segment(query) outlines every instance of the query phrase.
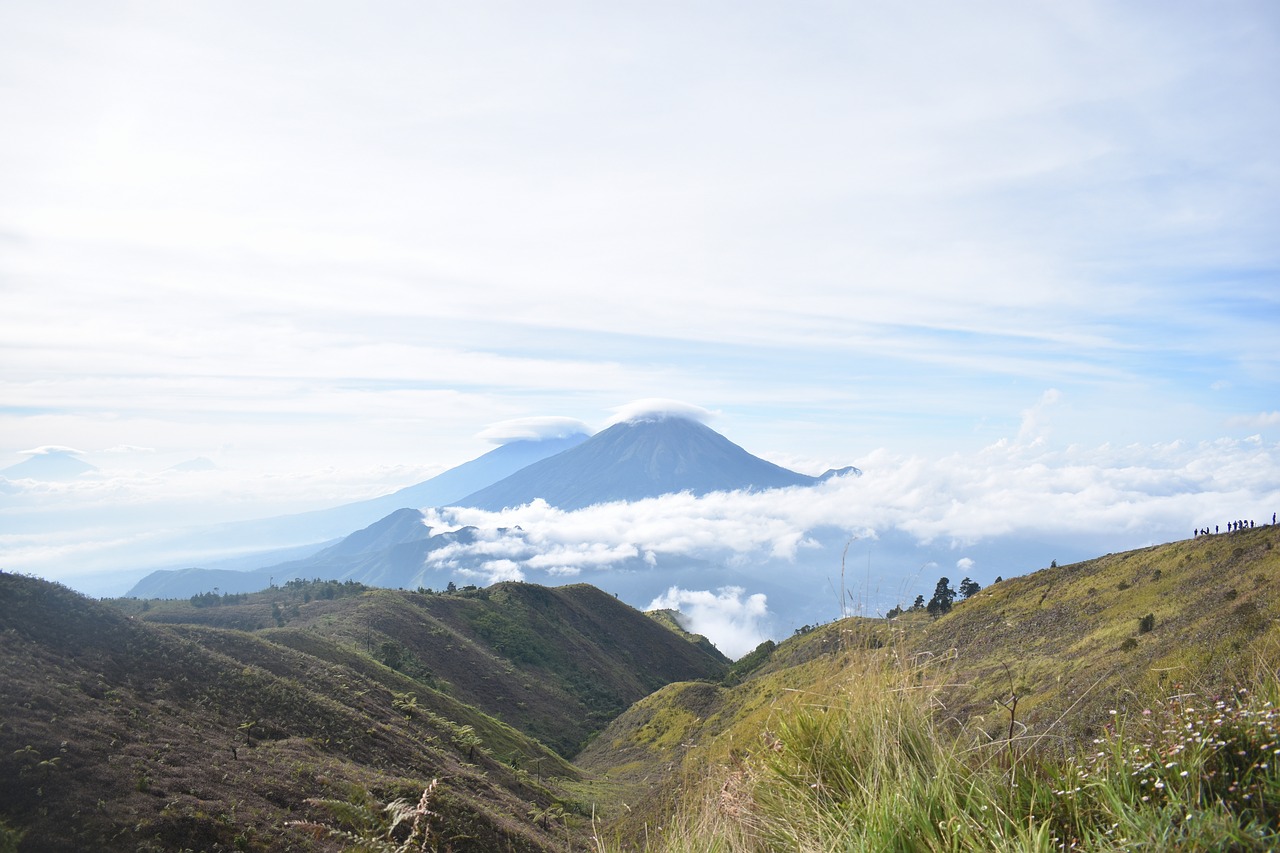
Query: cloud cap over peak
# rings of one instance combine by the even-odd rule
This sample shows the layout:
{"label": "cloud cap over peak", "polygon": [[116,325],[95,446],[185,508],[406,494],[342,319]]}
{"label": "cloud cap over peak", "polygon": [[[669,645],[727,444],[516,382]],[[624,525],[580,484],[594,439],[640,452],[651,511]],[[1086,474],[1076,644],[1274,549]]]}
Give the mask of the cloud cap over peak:
{"label": "cloud cap over peak", "polygon": [[479,433],[478,437],[493,444],[504,445],[518,441],[535,441],[549,439],[566,438],[577,434],[590,435],[592,431],[586,423],[575,418],[552,416],[536,416],[503,421],[490,425]]}
{"label": "cloud cap over peak", "polygon": [[706,424],[715,417],[716,413],[693,404],[674,399],[654,397],[639,399],[613,409],[614,413],[606,425],[611,426],[621,423],[652,421],[668,419],[682,419]]}
{"label": "cloud cap over peak", "polygon": [[45,445],[27,450],[18,451],[20,455],[35,457],[44,456],[80,456],[85,452],[72,447],[56,445]]}

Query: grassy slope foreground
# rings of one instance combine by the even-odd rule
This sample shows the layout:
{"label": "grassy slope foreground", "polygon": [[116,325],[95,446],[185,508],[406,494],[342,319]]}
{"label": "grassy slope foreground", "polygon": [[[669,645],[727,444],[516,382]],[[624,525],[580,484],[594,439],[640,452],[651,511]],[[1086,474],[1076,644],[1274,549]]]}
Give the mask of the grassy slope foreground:
{"label": "grassy slope foreground", "polygon": [[669,851],[861,850],[1274,849],[1280,844],[1280,726],[1275,668],[1280,662],[1280,531],[1267,528],[1155,547],[1046,570],[993,585],[937,620],[912,612],[892,621],[848,618],[745,658],[725,684],[675,684],[641,701],[611,724],[578,759],[579,765],[614,787],[615,801],[603,817],[613,849]]}
{"label": "grassy slope foreground", "polygon": [[[556,590],[509,584],[472,599],[353,589],[296,585],[293,603],[279,589],[214,606],[132,603],[136,616],[35,579],[0,572],[0,840],[24,832],[21,849],[220,850],[342,849],[337,830],[375,835],[392,816],[381,804],[400,798],[415,804],[433,779],[441,780],[423,802],[422,834],[447,850],[563,850],[571,839],[572,783],[580,774],[565,758],[516,726],[557,735],[563,752],[608,720],[591,712],[623,707],[669,679],[717,675],[725,664],[700,646],[588,587]],[[285,823],[307,820],[320,838]],[[583,715],[558,733],[557,721],[565,715]],[[400,669],[375,661],[369,649]]]}

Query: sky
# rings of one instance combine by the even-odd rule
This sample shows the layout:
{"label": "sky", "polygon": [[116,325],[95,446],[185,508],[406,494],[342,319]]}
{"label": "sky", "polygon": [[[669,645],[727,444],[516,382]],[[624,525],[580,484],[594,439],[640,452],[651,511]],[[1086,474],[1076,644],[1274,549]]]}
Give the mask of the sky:
{"label": "sky", "polygon": [[[755,454],[809,473],[852,464],[877,477],[919,471],[911,487],[976,507],[1017,483],[1075,476],[1081,519],[1116,511],[1115,478],[1145,470],[1177,494],[1231,495],[1257,516],[1276,493],[1280,402],[1280,9],[1274,3],[1024,2],[570,3],[72,2],[0,2],[0,469],[49,446],[73,449],[100,472],[72,483],[7,482],[0,499],[0,562],[54,572],[50,548],[61,518],[97,518],[104,538],[129,507],[149,507],[158,517],[224,519],[325,506],[388,492],[485,453],[512,420],[571,419],[599,429],[634,399],[668,397],[713,412],[712,426]],[[1187,475],[1197,465],[1242,473],[1250,488]],[[1010,477],[957,483],[956,471],[982,472],[984,463]],[[900,522],[918,533],[964,507]],[[56,560],[77,559],[66,538]]]}

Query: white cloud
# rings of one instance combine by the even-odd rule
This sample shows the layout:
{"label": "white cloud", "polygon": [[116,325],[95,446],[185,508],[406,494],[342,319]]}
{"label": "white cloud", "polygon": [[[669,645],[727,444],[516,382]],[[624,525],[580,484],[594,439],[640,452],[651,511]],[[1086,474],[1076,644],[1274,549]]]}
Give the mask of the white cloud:
{"label": "white cloud", "polygon": [[1049,419],[1050,411],[1060,400],[1062,396],[1059,390],[1052,388],[1045,391],[1035,405],[1023,411],[1021,424],[1018,435],[1018,442],[1025,444],[1047,441],[1049,434]]}
{"label": "white cloud", "polygon": [[1280,411],[1273,411],[1247,415],[1234,416],[1228,419],[1227,425],[1233,427],[1242,427],[1259,429],[1280,426]]}
{"label": "white cloud", "polygon": [[[1109,550],[1184,537],[1191,528],[1220,518],[1268,516],[1280,502],[1280,447],[1253,439],[1210,442],[1052,450],[1002,441],[972,454],[954,454],[934,461],[877,450],[861,462],[863,477],[836,478],[815,486],[752,492],[720,492],[698,497],[680,493],[633,502],[616,502],[567,512],[541,501],[496,513],[466,508],[442,509],[432,527],[478,526],[479,542],[454,544],[432,556],[438,565],[463,565],[484,557],[516,560],[526,571],[606,568],[679,556],[717,561],[791,559],[816,544],[812,532],[832,528],[853,536],[872,537],[897,529],[924,543],[941,542],[960,546],[1014,536],[1050,539],[1069,537],[1116,544]],[[955,565],[964,572],[976,564],[964,556]]]}
{"label": "white cloud", "polygon": [[505,559],[484,562],[478,571],[463,569],[459,571],[460,575],[473,577],[482,581],[484,585],[507,581],[523,581],[525,577],[518,564],[511,560]]}
{"label": "white cloud", "polygon": [[[533,508],[522,554],[564,552],[566,573],[618,552],[804,556],[813,526],[907,531],[925,541],[973,541],[1018,531],[1153,539],[1274,499],[1274,447],[1214,444],[1223,424],[1272,431],[1280,412],[1238,415],[1276,398],[1277,185],[1276,20],[1263,2],[1226,5],[995,2],[983,16],[950,2],[821,4],[800,17],[780,5],[755,4],[732,19],[697,4],[599,4],[573,12],[515,4],[501,15],[373,2],[358,19],[318,7],[303,30],[265,5],[231,1],[180,8],[11,4],[0,32],[0,112],[24,132],[0,135],[0,277],[5,283],[0,429],[11,445],[154,446],[156,468],[204,455],[228,470],[192,481],[134,472],[17,496],[53,516],[62,497],[81,510],[173,502],[189,522],[285,512],[360,499],[424,477],[365,476],[374,465],[437,471],[475,456],[475,425],[494,422],[488,441],[543,434],[556,426],[503,421],[534,410],[591,418],[610,402],[655,394],[735,406],[734,440],[772,458],[812,457],[811,473],[857,461],[868,477],[807,493],[674,499],[563,517]],[[614,420],[663,414],[706,420],[706,409],[653,397],[622,408]],[[1051,452],[1049,437],[1080,446]]]}
{"label": "white cloud", "polygon": [[758,593],[747,595],[745,589],[736,586],[722,587],[714,592],[707,590],[688,590],[673,586],[652,601],[646,610],[669,609],[680,611],[679,621],[686,630],[708,637],[722,653],[734,659],[742,657],[770,636],[769,615],[766,596]]}
{"label": "white cloud", "polygon": [[481,439],[501,446],[516,441],[564,438],[579,434],[589,435],[594,431],[584,422],[574,418],[550,416],[530,417],[508,420],[493,424],[481,431],[477,436]]}
{"label": "white cloud", "polygon": [[614,408],[614,414],[608,422],[609,426],[619,423],[671,418],[691,420],[705,424],[715,417],[715,413],[699,406],[682,401],[664,398],[645,398]]}
{"label": "white cloud", "polygon": [[71,447],[56,445],[44,445],[33,449],[18,451],[20,455],[35,456],[56,456],[60,455],[77,456],[85,455],[83,451]]}

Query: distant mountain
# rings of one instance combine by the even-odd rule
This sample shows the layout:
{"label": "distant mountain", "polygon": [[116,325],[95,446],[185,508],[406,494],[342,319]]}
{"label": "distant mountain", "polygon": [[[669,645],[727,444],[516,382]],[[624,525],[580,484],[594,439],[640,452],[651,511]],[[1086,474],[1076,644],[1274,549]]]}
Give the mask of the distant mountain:
{"label": "distant mountain", "polygon": [[[513,441],[425,481],[379,497],[322,510],[211,526],[185,531],[164,541],[167,549],[209,553],[213,555],[236,553],[235,567],[160,569],[146,576],[130,589],[126,595],[144,597],[184,597],[218,588],[224,592],[246,592],[262,589],[272,577],[281,582],[289,577],[274,570],[282,558],[281,549],[296,549],[289,557],[298,559],[297,547],[310,544],[314,551],[354,531],[368,526],[401,509],[440,506],[458,502],[459,496],[487,485],[533,463],[569,449],[587,440],[585,432],[564,437]],[[245,552],[261,552],[261,557],[249,572],[244,570]]]}
{"label": "distant mountain", "polygon": [[[472,567],[462,562],[451,568],[430,555],[451,546],[472,544],[479,534],[474,527],[436,534],[424,524],[424,514],[414,507],[446,504],[496,510],[541,498],[558,507],[572,510],[607,501],[634,500],[687,491],[696,495],[723,490],[812,486],[832,476],[861,473],[855,468],[844,468],[815,477],[798,473],[758,458],[698,421],[676,416],[641,418],[616,424],[590,438],[574,436],[567,449],[538,460],[459,500],[432,501],[440,493],[439,479],[455,485],[465,481],[461,473],[493,472],[514,459],[509,444],[473,463],[470,472],[451,473],[389,496],[338,509],[360,509],[364,515],[350,515],[366,526],[315,553],[245,572],[196,568],[153,572],[132,587],[129,597],[186,597],[216,589],[225,592],[247,592],[296,579],[337,579],[395,588],[442,585],[458,570],[460,583]],[[700,558],[665,559],[660,567],[638,555],[610,566],[628,576],[657,578],[659,568],[668,574],[706,573]],[[402,504],[370,524],[367,511],[394,505],[399,495]],[[517,442],[534,446],[523,450],[545,451],[547,442]],[[328,510],[327,520],[334,521],[338,510]]]}
{"label": "distant mountain", "polygon": [[97,467],[78,458],[75,451],[68,448],[48,447],[29,452],[33,455],[24,461],[0,470],[0,475],[9,480],[26,479],[41,481],[62,481],[74,479],[83,474],[98,471]]}
{"label": "distant mountain", "polygon": [[579,433],[568,437],[517,441],[502,445],[475,459],[457,466],[427,480],[386,495],[322,510],[223,525],[208,529],[207,536],[224,542],[229,539],[246,540],[263,547],[284,547],[304,541],[318,543],[344,536],[355,529],[365,527],[399,509],[433,507],[459,503],[459,497],[481,488],[539,461],[573,448],[587,440],[587,435]]}
{"label": "distant mountain", "polygon": [[756,457],[707,426],[689,418],[670,416],[638,419],[615,424],[565,452],[530,465],[497,482],[463,497],[458,505],[496,511],[542,498],[554,506],[570,510],[612,501],[631,501],[686,491],[699,496],[715,491],[813,485],[823,479],[798,473]]}
{"label": "distant mountain", "polygon": [[299,579],[324,579],[349,580],[381,587],[415,587],[421,584],[424,563],[429,552],[458,543],[468,544],[474,540],[475,528],[467,527],[459,530],[435,534],[426,526],[424,513],[418,509],[403,508],[315,553],[249,570],[234,570],[197,567],[153,572],[140,580],[127,592],[127,597],[150,598],[185,598],[216,589],[223,593],[247,593]]}
{"label": "distant mountain", "polygon": [[188,472],[197,472],[218,470],[218,466],[211,460],[206,457],[196,457],[176,464],[167,469],[171,471]]}

